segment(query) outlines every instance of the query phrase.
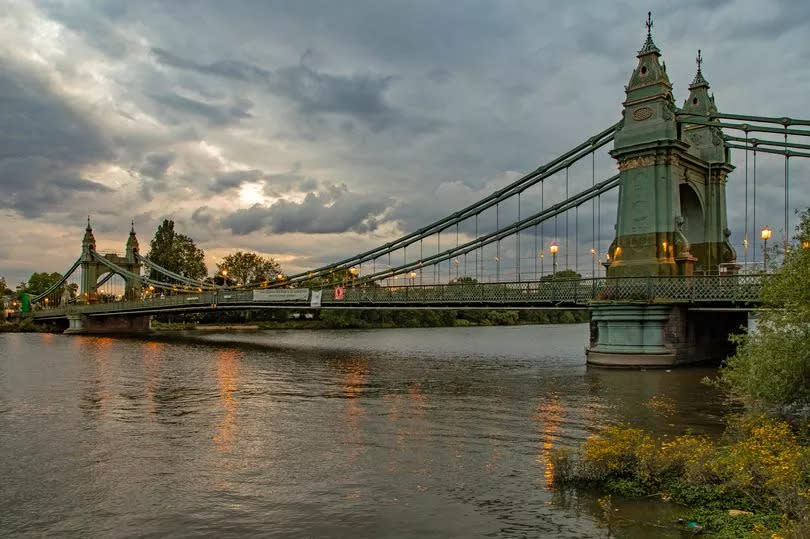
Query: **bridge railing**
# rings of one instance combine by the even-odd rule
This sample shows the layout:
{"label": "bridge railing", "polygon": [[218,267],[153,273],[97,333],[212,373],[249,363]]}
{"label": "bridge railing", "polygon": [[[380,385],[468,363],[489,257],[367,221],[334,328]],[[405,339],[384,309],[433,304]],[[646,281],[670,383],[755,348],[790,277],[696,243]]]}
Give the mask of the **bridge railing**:
{"label": "bridge railing", "polygon": [[631,301],[672,303],[691,302],[710,303],[714,302],[735,303],[758,302],[762,283],[767,275],[739,275],[652,277],[631,277],[561,280],[554,280],[490,283],[457,283],[434,285],[371,286],[345,289],[342,299],[335,299],[327,290],[321,303],[330,305],[343,304],[436,304],[447,303],[470,304],[500,304],[542,303],[566,305],[585,305],[597,301]]}
{"label": "bridge railing", "polygon": [[[654,277],[630,277],[562,280],[553,278],[533,281],[490,283],[410,284],[395,286],[366,286],[342,289],[342,297],[331,289],[323,289],[320,305],[330,308],[345,306],[479,306],[504,307],[525,305],[548,306],[584,306],[596,302],[684,303],[695,304],[750,304],[759,302],[762,284],[769,276],[765,274],[742,274],[737,275]],[[254,294],[254,290],[221,290],[107,303],[60,306],[54,309],[41,309],[29,314],[36,318],[49,318],[74,314],[100,314],[120,312],[200,311],[209,308],[233,309],[269,306],[304,308],[311,307],[311,292],[306,289],[289,289],[288,297],[284,289]]]}

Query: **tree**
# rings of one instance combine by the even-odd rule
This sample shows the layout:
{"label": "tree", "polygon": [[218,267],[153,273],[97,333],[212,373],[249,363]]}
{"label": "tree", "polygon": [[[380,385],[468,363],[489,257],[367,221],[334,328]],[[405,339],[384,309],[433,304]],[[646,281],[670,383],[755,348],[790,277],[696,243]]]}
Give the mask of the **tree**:
{"label": "tree", "polygon": [[0,296],[10,295],[14,292],[8,288],[6,279],[4,277],[0,277]]}
{"label": "tree", "polygon": [[[810,248],[798,248],[790,251],[785,258],[783,266],[763,285],[762,296],[764,304],[770,308],[760,312],[756,330],[745,336],[737,338],[740,346],[734,356],[728,360],[721,373],[721,380],[735,396],[752,405],[785,409],[806,407],[810,406],[810,289],[807,285],[810,280]],[[810,210],[802,213],[796,236],[800,246],[805,241],[810,241]]]}
{"label": "tree", "polygon": [[564,269],[552,274],[548,274],[544,276],[540,279],[541,281],[574,280],[578,280],[582,278],[580,274],[573,270],[568,269]]}
{"label": "tree", "polygon": [[[63,276],[57,272],[50,273],[44,272],[34,272],[29,278],[24,287],[23,292],[36,296],[44,292],[59,281]],[[61,295],[62,287],[57,291],[57,295]]]}
{"label": "tree", "polygon": [[[176,232],[173,220],[164,219],[163,223],[159,225],[153,238],[150,243],[150,251],[147,258],[156,264],[166,269],[192,279],[203,279],[207,274],[207,269],[204,262],[204,251],[198,248],[190,237]],[[150,273],[150,278],[172,283],[173,280],[152,269]]]}
{"label": "tree", "polygon": [[238,251],[223,257],[222,262],[217,264],[218,274],[223,275],[227,272],[227,281],[234,284],[243,285],[275,280],[281,272],[281,267],[273,258],[266,258],[252,252],[246,252]]}

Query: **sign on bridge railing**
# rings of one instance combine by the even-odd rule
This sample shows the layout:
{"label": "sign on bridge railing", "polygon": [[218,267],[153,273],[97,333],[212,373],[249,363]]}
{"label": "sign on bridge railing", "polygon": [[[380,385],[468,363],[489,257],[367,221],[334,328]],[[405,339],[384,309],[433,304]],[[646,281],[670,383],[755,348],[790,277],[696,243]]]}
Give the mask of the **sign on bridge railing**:
{"label": "sign on bridge railing", "polygon": [[301,301],[305,302],[309,300],[309,289],[257,289],[253,291],[253,301],[258,302],[272,302]]}

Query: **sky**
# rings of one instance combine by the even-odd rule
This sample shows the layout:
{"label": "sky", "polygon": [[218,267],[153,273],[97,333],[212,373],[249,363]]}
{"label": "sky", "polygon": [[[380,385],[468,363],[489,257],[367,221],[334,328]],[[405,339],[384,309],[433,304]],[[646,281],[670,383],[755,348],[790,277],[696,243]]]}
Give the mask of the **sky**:
{"label": "sky", "polygon": [[[662,52],[679,106],[694,75],[696,50],[702,48],[703,70],[722,112],[810,118],[810,3],[805,0],[553,2],[533,0],[397,1],[378,0],[214,1],[0,1],[0,272],[13,286],[34,271],[64,271],[78,255],[87,215],[91,216],[99,250],[123,250],[132,219],[144,253],[158,223],[167,218],[205,250],[208,268],[234,250],[251,250],[277,259],[287,273],[308,268],[382,244],[479,199],[618,121],[625,88],[645,36],[646,10],[653,10],[655,42]],[[757,211],[779,225],[783,211],[783,160],[762,158]],[[736,151],[729,186],[729,217],[733,243],[740,244],[744,227],[743,153]],[[791,209],[810,205],[809,167],[795,158],[791,163]],[[599,235],[609,244],[614,219],[606,202]],[[615,174],[615,163],[605,154],[597,157],[600,176]],[[584,187],[590,177],[575,179]]]}

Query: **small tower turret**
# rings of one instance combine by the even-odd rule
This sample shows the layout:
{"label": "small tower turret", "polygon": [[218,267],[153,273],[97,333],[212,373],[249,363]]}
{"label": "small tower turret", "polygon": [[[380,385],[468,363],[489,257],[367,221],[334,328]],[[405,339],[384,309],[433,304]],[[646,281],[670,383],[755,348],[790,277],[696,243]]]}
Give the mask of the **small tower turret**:
{"label": "small tower turret", "polygon": [[137,255],[139,251],[139,245],[134,228],[134,219],[131,223],[131,228],[128,239],[126,245],[126,256],[127,260],[131,263],[137,263]]}
{"label": "small tower turret", "polygon": [[[710,163],[724,163],[728,161],[725,147],[719,127],[693,124],[688,124],[688,119],[685,119],[683,128],[682,139],[691,145],[689,153]],[[701,50],[699,50],[696,58],[697,70],[695,77],[689,87],[690,93],[684,103],[683,112],[700,116],[706,121],[718,122],[710,117],[712,113],[717,113],[714,96],[709,94],[710,86],[702,72],[702,64],[703,60]]]}
{"label": "small tower turret", "polygon": [[675,109],[672,86],[667,74],[665,63],[660,63],[661,51],[653,41],[651,32],[653,25],[650,11],[646,22],[647,32],[646,40],[637,54],[638,62],[625,89],[626,97],[621,125],[617,132],[614,147],[618,150],[622,148],[657,141],[677,138],[677,128],[673,113]]}
{"label": "small tower turret", "polygon": [[91,252],[95,251],[96,245],[96,241],[94,237],[89,215],[87,219],[87,224],[82,242],[82,253],[89,261],[92,257]]}

